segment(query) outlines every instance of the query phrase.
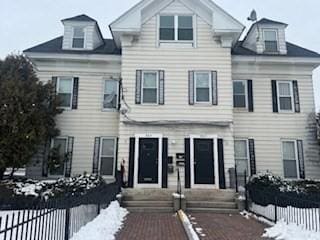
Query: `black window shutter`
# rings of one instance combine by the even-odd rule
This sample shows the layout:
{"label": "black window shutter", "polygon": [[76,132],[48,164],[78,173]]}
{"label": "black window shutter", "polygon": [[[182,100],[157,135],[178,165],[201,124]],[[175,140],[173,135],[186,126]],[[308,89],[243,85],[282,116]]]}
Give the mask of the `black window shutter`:
{"label": "black window shutter", "polygon": [[254,110],[253,94],[253,85],[252,80],[248,80],[247,82],[248,94],[248,110],[249,112],[253,112]]}
{"label": "black window shutter", "polygon": [[134,165],[135,147],[135,138],[130,138],[129,147],[129,161],[128,178],[128,186],[129,188],[133,188],[134,182]]}
{"label": "black window shutter", "polygon": [[54,76],[53,75],[51,82],[51,83],[53,87],[53,94],[51,94],[55,96],[57,92],[57,83],[58,77]]}
{"label": "black window shutter", "polygon": [[217,77],[217,73],[216,71],[212,71],[211,73],[212,77],[212,105],[218,105],[218,89],[217,84],[218,80]]}
{"label": "black window shutter", "polygon": [[51,141],[48,141],[44,144],[43,149],[43,154],[42,171],[42,176],[44,177],[48,177],[48,163],[49,159],[51,156],[50,152],[51,148]]}
{"label": "black window shutter", "polygon": [[117,110],[120,110],[121,106],[122,92],[122,80],[121,80],[117,83],[119,84],[118,89],[118,103]]}
{"label": "black window shutter", "polygon": [[114,165],[115,172],[115,177],[118,183],[120,184],[121,182],[119,177],[121,176],[120,172],[118,170],[118,152],[119,138],[116,138],[115,149],[116,147],[115,152],[116,150],[115,159],[115,167]]}
{"label": "black window shutter", "polygon": [[276,80],[272,80],[271,82],[272,86],[272,100],[273,108],[273,112],[278,112],[278,106],[277,91],[277,82]]}
{"label": "black window shutter", "polygon": [[92,173],[94,174],[98,174],[99,166],[100,150],[100,144],[101,138],[99,137],[95,137],[94,141],[94,145],[93,162],[93,168]]}
{"label": "black window shutter", "polygon": [[224,148],[223,139],[218,139],[218,159],[219,167],[218,165],[219,171],[219,185],[220,189],[226,189],[225,176],[224,158]]}
{"label": "black window shutter", "polygon": [[298,82],[299,81],[295,80],[293,82],[293,91],[294,97],[295,111],[296,113],[300,113],[300,100],[299,95]]}
{"label": "black window shutter", "polygon": [[76,76],[73,80],[73,89],[72,104],[72,109],[77,109],[78,107],[78,100],[79,84],[79,78],[77,77]]}
{"label": "black window shutter", "polygon": [[136,87],[135,102],[137,104],[141,104],[141,95],[142,79],[142,70],[137,70],[136,73]]}
{"label": "black window shutter", "polygon": [[299,169],[299,174],[301,179],[305,179],[305,168],[304,159],[303,146],[303,142],[302,140],[298,140],[297,143],[298,153]]}
{"label": "black window shutter", "polygon": [[249,148],[250,165],[250,171],[251,175],[255,175],[256,173],[256,164],[255,147],[255,143],[254,139],[250,139],[248,140]]}
{"label": "black window shutter", "polygon": [[194,71],[189,71],[188,75],[189,81],[189,105],[194,105]]}
{"label": "black window shutter", "polygon": [[168,186],[168,138],[163,138],[162,141],[162,174],[162,188],[167,188]]}
{"label": "black window shutter", "polygon": [[68,137],[67,148],[66,167],[65,165],[66,172],[65,170],[65,177],[70,177],[71,175],[72,163],[73,151],[74,141],[74,137]]}
{"label": "black window shutter", "polygon": [[165,72],[162,70],[160,70],[159,73],[159,105],[164,105],[165,99]]}
{"label": "black window shutter", "polygon": [[184,175],[185,181],[185,188],[189,188],[191,187],[190,170],[190,139],[186,138],[185,141],[185,171]]}

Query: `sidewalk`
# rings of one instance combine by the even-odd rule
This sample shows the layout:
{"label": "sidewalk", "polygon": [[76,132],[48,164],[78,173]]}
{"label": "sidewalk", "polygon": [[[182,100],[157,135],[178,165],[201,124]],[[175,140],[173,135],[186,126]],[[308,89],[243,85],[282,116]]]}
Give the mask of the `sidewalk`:
{"label": "sidewalk", "polygon": [[[261,237],[264,231],[267,226],[252,219],[249,220],[238,214],[234,215],[202,213],[197,213],[193,214],[187,214],[200,238],[204,240],[267,240]],[[116,236],[116,240],[185,240],[187,237],[181,224],[177,216],[173,213],[129,213],[122,229]]]}

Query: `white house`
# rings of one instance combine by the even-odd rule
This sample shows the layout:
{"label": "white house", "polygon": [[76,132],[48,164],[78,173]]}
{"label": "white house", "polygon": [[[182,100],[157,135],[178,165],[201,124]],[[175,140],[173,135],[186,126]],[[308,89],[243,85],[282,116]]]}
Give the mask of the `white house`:
{"label": "white house", "polygon": [[212,188],[221,189],[233,187],[235,165],[240,175],[246,170],[249,175],[268,171],[289,179],[320,178],[320,158],[315,125],[315,108],[313,90],[312,71],[320,65],[320,54],[287,42],[286,33],[287,24],[263,18],[255,22],[241,41],[244,25],[209,0],[143,0],[110,24],[113,39],[104,39],[96,21],[85,14],[63,20],[64,35],[24,51],[35,65],[41,82],[52,81],[56,86],[56,93],[61,99],[61,107],[66,110],[56,119],[62,135],[51,141],[51,147],[58,147],[61,155],[66,157],[65,163],[48,171],[48,148],[44,147],[34,158],[27,170],[28,175],[34,177],[48,177],[67,176],[88,172],[98,173],[107,179],[114,180],[117,171],[124,165],[124,176],[131,188],[176,188],[177,169],[180,170],[185,188]]}

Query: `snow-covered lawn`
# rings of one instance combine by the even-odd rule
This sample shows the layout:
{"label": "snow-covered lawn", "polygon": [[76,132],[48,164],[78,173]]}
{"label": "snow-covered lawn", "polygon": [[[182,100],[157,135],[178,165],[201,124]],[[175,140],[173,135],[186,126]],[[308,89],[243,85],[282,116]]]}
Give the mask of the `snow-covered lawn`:
{"label": "snow-covered lawn", "polygon": [[276,240],[320,240],[320,235],[319,231],[318,233],[312,231],[308,231],[304,229],[302,227],[292,223],[288,224],[283,220],[279,220],[277,224],[270,228],[265,229],[265,234],[264,232],[263,237],[266,237],[273,238]]}
{"label": "snow-covered lawn", "polygon": [[92,221],[80,229],[80,231],[73,236],[71,240],[111,240],[115,239],[115,235],[121,228],[126,215],[129,213],[126,209],[120,207],[119,203],[116,200],[109,205],[107,209],[101,211],[101,214]]}

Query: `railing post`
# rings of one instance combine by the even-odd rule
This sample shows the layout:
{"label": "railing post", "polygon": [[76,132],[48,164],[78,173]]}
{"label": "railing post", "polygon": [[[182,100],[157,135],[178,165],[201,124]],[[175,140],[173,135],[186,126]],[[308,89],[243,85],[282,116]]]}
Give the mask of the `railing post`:
{"label": "railing post", "polygon": [[101,211],[101,205],[99,200],[97,207],[97,215],[99,215]]}
{"label": "railing post", "polygon": [[236,192],[238,193],[239,192],[238,185],[238,178],[237,169],[237,165],[235,165],[235,182]]}
{"label": "railing post", "polygon": [[275,221],[274,219],[275,223],[277,223],[278,214],[277,213],[277,207],[278,199],[276,195],[275,197],[275,210],[274,208],[275,216]]}
{"label": "railing post", "polygon": [[249,195],[248,197],[247,182],[247,173],[245,169],[244,174],[244,181],[245,197],[245,210],[248,211],[249,211],[249,206],[248,201]]}
{"label": "railing post", "polygon": [[63,240],[69,240],[70,236],[70,209],[68,206],[65,210],[65,239]]}

